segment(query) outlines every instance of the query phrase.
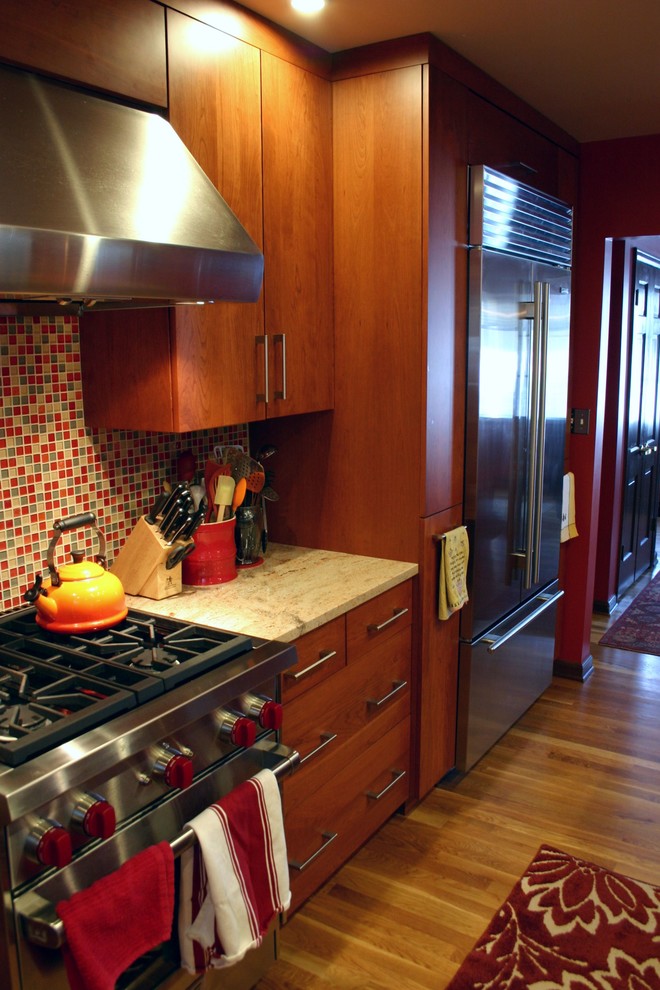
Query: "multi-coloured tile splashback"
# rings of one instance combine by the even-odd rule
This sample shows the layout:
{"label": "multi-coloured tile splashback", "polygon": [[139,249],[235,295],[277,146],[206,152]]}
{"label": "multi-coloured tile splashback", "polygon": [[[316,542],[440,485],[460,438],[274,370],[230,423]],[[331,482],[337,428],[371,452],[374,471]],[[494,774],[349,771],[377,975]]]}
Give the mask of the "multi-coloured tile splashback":
{"label": "multi-coloured tile splashback", "polygon": [[[184,434],[162,434],[90,429],[85,427],[80,362],[78,320],[72,316],[26,318],[0,317],[0,357],[1,389],[0,424],[0,481],[2,508],[0,520],[0,610],[4,610],[24,604],[23,593],[46,567],[46,554],[54,520],[85,511],[93,511],[106,538],[108,559],[112,561],[140,516],[148,510],[166,480],[174,478],[178,453],[190,449],[202,465],[217,443],[247,443],[246,424]],[[91,528],[76,530],[76,543],[91,551],[96,549]]]}

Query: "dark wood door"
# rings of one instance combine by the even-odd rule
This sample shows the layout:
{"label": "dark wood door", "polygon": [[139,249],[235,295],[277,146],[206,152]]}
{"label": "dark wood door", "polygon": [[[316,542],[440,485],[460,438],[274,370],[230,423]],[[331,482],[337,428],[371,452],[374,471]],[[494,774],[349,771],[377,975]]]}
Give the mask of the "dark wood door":
{"label": "dark wood door", "polygon": [[656,521],[658,512],[658,418],[659,356],[658,337],[660,333],[660,261],[636,252],[634,275],[634,291],[631,308],[631,330],[626,477],[622,510],[622,535],[618,590],[619,594],[651,566],[655,558]]}

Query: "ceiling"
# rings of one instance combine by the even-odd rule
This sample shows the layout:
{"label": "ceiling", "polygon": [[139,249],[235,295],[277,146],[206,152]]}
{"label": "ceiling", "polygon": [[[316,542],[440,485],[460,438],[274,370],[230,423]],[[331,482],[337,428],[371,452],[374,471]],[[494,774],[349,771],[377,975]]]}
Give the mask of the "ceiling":
{"label": "ceiling", "polygon": [[291,9],[290,0],[239,0],[242,4],[332,53],[379,41],[428,31],[518,95],[581,142],[660,133],[660,0],[328,0],[321,14],[305,16]]}

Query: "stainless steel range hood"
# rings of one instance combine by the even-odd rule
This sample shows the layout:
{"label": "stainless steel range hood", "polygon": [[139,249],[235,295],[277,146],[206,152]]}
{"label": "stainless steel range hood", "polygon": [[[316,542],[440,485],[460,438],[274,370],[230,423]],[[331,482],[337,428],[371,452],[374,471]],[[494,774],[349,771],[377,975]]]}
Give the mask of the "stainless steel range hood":
{"label": "stainless steel range hood", "polygon": [[263,255],[170,126],[158,115],[116,104],[20,70],[0,68],[0,313],[79,312],[90,309],[154,306],[222,300],[255,302],[260,292],[263,274]]}

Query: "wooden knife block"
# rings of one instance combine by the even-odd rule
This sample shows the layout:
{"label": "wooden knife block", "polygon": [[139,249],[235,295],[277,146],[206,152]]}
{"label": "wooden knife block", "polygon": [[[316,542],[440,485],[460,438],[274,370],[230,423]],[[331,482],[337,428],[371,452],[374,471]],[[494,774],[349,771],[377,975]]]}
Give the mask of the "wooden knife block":
{"label": "wooden knife block", "polygon": [[127,538],[117,557],[110,568],[111,572],[119,578],[126,594],[139,595],[158,601],[180,593],[182,589],[181,563],[168,570],[166,566],[167,558],[174,548],[166,545],[156,527],[147,523],[145,517],[141,517]]}

